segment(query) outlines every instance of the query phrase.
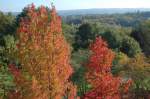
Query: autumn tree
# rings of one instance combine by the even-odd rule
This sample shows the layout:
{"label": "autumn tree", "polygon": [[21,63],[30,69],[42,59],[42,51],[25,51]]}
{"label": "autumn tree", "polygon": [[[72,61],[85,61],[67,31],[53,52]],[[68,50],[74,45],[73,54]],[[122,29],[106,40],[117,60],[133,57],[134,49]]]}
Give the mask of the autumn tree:
{"label": "autumn tree", "polygon": [[[86,66],[87,70],[86,77],[87,81],[92,85],[92,87],[91,91],[88,92],[81,98],[86,99],[120,99],[120,94],[121,78],[117,77],[113,77],[112,73],[111,75],[111,70],[112,62],[114,58],[114,54],[108,47],[107,43],[100,38],[102,37],[97,37],[95,41],[90,45],[90,49],[92,52],[91,57],[90,55],[89,61]],[[128,91],[128,85],[130,84],[127,84],[126,88]]]}
{"label": "autumn tree", "polygon": [[[36,10],[34,5],[33,4],[27,7],[27,16],[23,18],[22,19],[19,27],[18,32],[19,43],[17,44],[18,50],[18,55],[20,63],[22,68],[20,72],[23,77],[20,78],[22,78],[29,82],[30,86],[31,87],[25,88],[26,84],[21,88],[23,89],[28,89],[22,92],[27,92],[26,97],[31,96],[32,96],[32,99],[60,99],[64,96],[68,89],[72,90],[73,88],[75,91],[75,87],[69,82],[69,78],[73,71],[70,65],[69,58],[70,60],[70,53],[69,46],[65,40],[63,36],[61,24],[61,19],[57,14],[54,6],[52,4],[52,9],[50,15],[50,20],[49,18],[49,14],[44,6],[41,6],[39,10]],[[21,89],[19,90],[22,91]]]}

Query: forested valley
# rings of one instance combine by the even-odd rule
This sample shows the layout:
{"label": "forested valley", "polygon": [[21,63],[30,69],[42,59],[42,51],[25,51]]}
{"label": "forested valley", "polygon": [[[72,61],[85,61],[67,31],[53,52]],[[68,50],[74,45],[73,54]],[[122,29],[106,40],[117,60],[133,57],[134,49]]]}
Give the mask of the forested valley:
{"label": "forested valley", "polygon": [[126,13],[118,14],[117,13],[111,14],[99,14],[77,15],[59,16],[57,13],[57,9],[52,4],[52,8],[48,8],[43,6],[39,7],[35,7],[33,4],[24,8],[17,16],[12,13],[8,13],[0,12],[0,99],[150,99],[150,11],[144,12]]}

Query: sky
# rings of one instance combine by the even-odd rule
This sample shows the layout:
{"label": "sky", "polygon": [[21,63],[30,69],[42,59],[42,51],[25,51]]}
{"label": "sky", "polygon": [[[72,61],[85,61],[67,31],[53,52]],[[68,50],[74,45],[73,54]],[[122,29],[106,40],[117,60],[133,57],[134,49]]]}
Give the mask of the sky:
{"label": "sky", "polygon": [[55,5],[57,10],[66,10],[77,9],[81,9],[98,8],[150,8],[150,0],[0,0],[0,11],[9,12],[18,12],[22,11],[23,8],[29,4],[33,3],[37,6],[43,5],[48,6],[50,6],[50,1],[53,1],[54,5]]}

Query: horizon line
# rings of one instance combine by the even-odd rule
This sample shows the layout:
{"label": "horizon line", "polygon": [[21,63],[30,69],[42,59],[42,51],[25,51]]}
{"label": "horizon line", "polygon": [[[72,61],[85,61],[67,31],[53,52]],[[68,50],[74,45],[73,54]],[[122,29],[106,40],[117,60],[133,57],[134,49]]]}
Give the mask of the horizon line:
{"label": "horizon line", "polygon": [[82,10],[95,9],[150,9],[150,6],[149,8],[139,7],[131,8],[127,8],[123,7],[125,8],[121,8],[117,7],[119,8],[115,7],[117,8],[111,7],[106,7],[108,8],[105,7],[101,8],[87,8],[79,9],[81,8],[77,9],[61,9],[63,10],[55,8],[57,9],[55,10],[61,11],[74,10]]}
{"label": "horizon line", "polygon": [[[81,8],[77,9],[58,9],[56,8],[57,11],[68,11],[72,10],[70,11],[75,10],[73,11],[80,10],[84,10],[97,9],[140,9],[138,10],[143,9],[149,9],[150,11],[150,6],[149,8],[145,7],[147,8],[142,7],[138,7],[132,8],[133,7],[128,8],[124,7],[124,8],[119,7],[121,8],[117,7],[116,8],[114,7],[104,7],[102,8],[87,8],[79,9]],[[22,12],[20,11],[4,11],[0,10],[0,11],[5,13],[14,12]],[[40,6],[39,5],[39,7],[40,7]],[[47,7],[47,6],[46,5],[46,7]],[[22,10],[23,10],[23,9],[22,8]]]}

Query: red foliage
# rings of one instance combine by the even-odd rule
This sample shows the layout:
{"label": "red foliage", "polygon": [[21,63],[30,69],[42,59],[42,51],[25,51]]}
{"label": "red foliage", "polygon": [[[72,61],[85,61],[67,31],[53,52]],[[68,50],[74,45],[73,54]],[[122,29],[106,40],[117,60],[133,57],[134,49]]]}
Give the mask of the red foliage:
{"label": "red foliage", "polygon": [[9,66],[9,71],[15,76],[13,77],[17,77],[21,75],[20,71],[18,71],[20,70],[16,68],[14,64],[9,64],[8,68]]}
{"label": "red foliage", "polygon": [[133,80],[129,79],[124,85],[123,88],[124,88],[123,92],[124,90],[124,93],[128,93],[129,89],[129,87],[133,84]]}
{"label": "red foliage", "polygon": [[10,91],[7,95],[8,99],[22,99],[22,96],[20,92],[18,91]]}
{"label": "red foliage", "polygon": [[[16,83],[16,87],[20,86],[21,87],[25,82],[24,78],[21,73],[19,69],[17,68],[16,68],[15,64],[9,64],[8,67],[9,71],[10,71],[14,78],[14,82]],[[18,99],[22,99],[22,96],[20,90],[18,90],[17,88],[15,89],[14,90],[9,92],[7,95],[8,99],[15,99],[13,98]]]}
{"label": "red foliage", "polygon": [[9,64],[8,68],[9,66],[9,71],[10,71],[14,78],[15,83],[18,85],[25,83],[25,80],[21,73],[21,71],[17,68],[16,68],[15,64]]}
{"label": "red foliage", "polygon": [[94,70],[96,72],[103,72],[110,71],[112,63],[114,57],[114,53],[109,49],[108,50],[107,43],[103,41],[100,37],[97,37],[95,41],[96,42],[93,42],[90,46],[90,50],[93,52],[91,56],[90,57],[89,62],[87,66],[88,68]]}
{"label": "red foliage", "polygon": [[[107,74],[103,75],[100,77],[98,77],[94,76],[97,78],[92,81],[95,83],[90,83],[94,86],[93,89],[91,91],[86,93],[83,99],[119,99],[120,95],[119,95],[120,79],[118,78],[113,77],[111,74]],[[94,84],[96,85],[93,85]]]}
{"label": "red foliage", "polygon": [[111,75],[111,70],[112,62],[114,57],[114,53],[109,49],[107,43],[100,38],[102,37],[97,37],[95,41],[91,44],[90,49],[92,51],[92,55],[90,56],[88,64],[86,65],[87,69],[86,78],[88,82],[92,85],[92,90],[86,93],[82,98],[85,99],[120,99],[120,92],[119,88],[121,84],[121,81],[119,77],[113,77],[112,73]]}

